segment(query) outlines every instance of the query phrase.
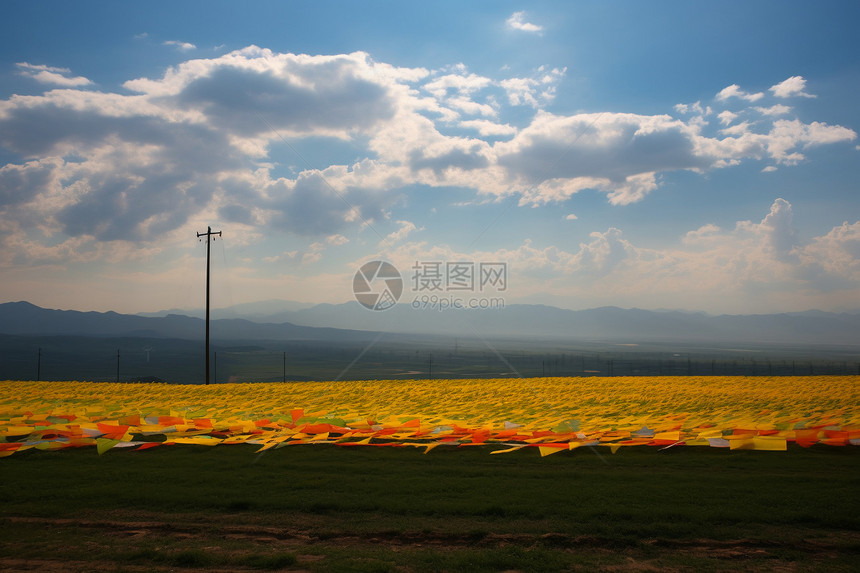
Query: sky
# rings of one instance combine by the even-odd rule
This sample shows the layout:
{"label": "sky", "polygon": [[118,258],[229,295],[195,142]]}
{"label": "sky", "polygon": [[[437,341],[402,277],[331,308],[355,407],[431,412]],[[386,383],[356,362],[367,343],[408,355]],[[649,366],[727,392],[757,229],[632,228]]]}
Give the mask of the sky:
{"label": "sky", "polygon": [[[450,269],[472,269],[472,295],[575,309],[611,306],[733,313],[860,310],[860,108],[856,104],[860,83],[860,4],[853,2],[735,1],[712,3],[442,1],[438,2],[38,2],[4,1],[0,29],[0,302],[24,300],[49,308],[129,312],[203,307],[207,244],[196,236],[210,228],[223,234],[211,243],[213,308],[278,298],[310,304],[354,301],[355,273],[370,261],[389,261],[403,277],[402,302],[458,294]],[[479,268],[504,265],[505,281],[481,290]],[[442,283],[421,282],[433,268],[443,272]]]}

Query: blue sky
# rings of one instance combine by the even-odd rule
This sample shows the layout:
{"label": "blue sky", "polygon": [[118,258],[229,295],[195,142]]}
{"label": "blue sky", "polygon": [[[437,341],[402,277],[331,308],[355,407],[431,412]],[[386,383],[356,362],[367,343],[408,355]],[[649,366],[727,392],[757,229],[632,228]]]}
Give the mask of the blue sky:
{"label": "blue sky", "polygon": [[504,262],[509,266],[506,302],[546,303],[574,309],[608,305],[738,313],[857,309],[860,298],[860,144],[858,4],[850,2],[725,2],[717,4],[616,2],[260,2],[40,3],[4,2],[0,43],[0,301],[26,300],[49,307],[130,312],[201,305],[205,247],[194,235],[209,225],[225,234],[213,246],[214,306],[273,299],[337,303],[352,299],[352,276],[366,260],[389,259],[408,278],[414,261]]}

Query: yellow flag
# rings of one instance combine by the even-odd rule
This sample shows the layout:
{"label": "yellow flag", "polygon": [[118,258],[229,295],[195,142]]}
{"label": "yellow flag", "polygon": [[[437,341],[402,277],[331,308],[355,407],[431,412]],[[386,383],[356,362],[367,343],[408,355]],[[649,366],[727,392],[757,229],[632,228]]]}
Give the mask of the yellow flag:
{"label": "yellow flag", "polygon": [[557,453],[565,449],[564,448],[552,447],[538,446],[540,453],[541,457],[543,457]]}
{"label": "yellow flag", "polygon": [[522,445],[517,445],[519,446],[515,446],[505,449],[492,451],[490,454],[496,454],[507,453],[511,452],[516,451],[526,446]]}
{"label": "yellow flag", "polygon": [[100,456],[120,442],[120,440],[101,438],[96,438],[97,446],[97,451]]}
{"label": "yellow flag", "polygon": [[729,440],[730,444],[730,449],[760,450],[767,451],[783,451],[787,450],[787,443],[785,439],[781,437],[759,436],[749,438]]}

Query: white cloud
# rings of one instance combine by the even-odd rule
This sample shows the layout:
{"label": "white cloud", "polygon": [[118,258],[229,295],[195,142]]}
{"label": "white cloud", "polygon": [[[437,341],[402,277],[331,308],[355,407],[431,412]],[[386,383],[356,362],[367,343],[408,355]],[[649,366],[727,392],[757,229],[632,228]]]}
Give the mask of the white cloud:
{"label": "white cloud", "polygon": [[467,97],[451,97],[446,100],[447,105],[457,111],[470,115],[481,115],[487,117],[495,117],[497,114],[497,108],[490,104],[480,103],[473,101]]}
{"label": "white cloud", "polygon": [[152,97],[159,96],[170,97],[169,103],[179,108],[194,109],[209,124],[241,138],[276,138],[273,129],[285,136],[312,134],[348,138],[354,133],[370,129],[380,121],[391,117],[396,103],[408,94],[406,87],[397,84],[397,70],[388,66],[377,66],[364,52],[334,56],[314,56],[274,53],[270,50],[253,46],[212,59],[190,60],[168,70],[160,80],[140,79],[125,82],[124,87]]}
{"label": "white cloud", "polygon": [[572,213],[570,214],[568,214],[565,218],[565,220],[577,220],[578,218],[578,216]]}
{"label": "white cloud", "polygon": [[763,115],[768,116],[772,116],[785,115],[792,111],[791,107],[779,104],[768,107],[754,107],[753,109]]}
{"label": "white cloud", "polygon": [[175,47],[181,51],[188,51],[196,49],[195,45],[191,43],[173,40],[165,41],[164,40],[163,45],[167,46],[171,46]]}
{"label": "white cloud", "polygon": [[769,154],[780,163],[787,165],[793,165],[806,158],[803,154],[797,151],[791,151],[799,147],[804,148],[841,142],[853,141],[857,136],[853,130],[840,126],[833,126],[820,122],[805,124],[797,120],[779,120],[774,122],[772,130],[768,135],[766,143]]}
{"label": "white cloud", "polygon": [[633,244],[617,227],[593,233],[575,249],[565,250],[556,246],[538,246],[528,239],[516,248],[484,252],[461,253],[444,245],[417,243],[402,244],[391,255],[396,264],[409,265],[415,260],[490,260],[507,262],[509,268],[518,270],[509,279],[509,297],[522,297],[532,294],[561,296],[583,307],[611,304],[625,306],[709,309],[714,312],[778,312],[788,308],[808,308],[825,307],[835,299],[850,305],[860,294],[860,222],[846,223],[806,242],[801,242],[794,231],[792,206],[784,199],[776,199],[760,222],[739,221],[732,228],[724,229],[714,224],[707,224],[686,233],[677,244],[654,248]]}
{"label": "white cloud", "polygon": [[534,33],[541,33],[544,27],[525,21],[525,11],[519,11],[514,13],[505,21],[510,28],[522,31]]}
{"label": "white cloud", "polygon": [[751,102],[757,101],[763,97],[764,97],[764,93],[760,92],[754,93],[748,93],[740,89],[740,86],[733,84],[723,89],[715,96],[718,101],[724,101],[733,98],[737,98]]}
{"label": "white cloud", "polygon": [[465,128],[477,130],[480,135],[486,137],[505,137],[517,134],[517,128],[507,124],[499,124],[489,120],[479,120],[469,120],[461,121],[459,125]]}
{"label": "white cloud", "polygon": [[25,62],[15,64],[20,74],[24,76],[32,78],[40,83],[57,85],[64,87],[78,87],[93,84],[90,80],[82,76],[68,77],[71,72],[68,68],[53,67],[45,65],[36,65]]}
{"label": "white cloud", "polygon": [[742,136],[750,133],[750,129],[751,125],[749,121],[745,121],[738,124],[720,130],[720,134],[728,136]]}
{"label": "white cloud", "polygon": [[713,112],[710,107],[703,107],[700,101],[690,104],[675,104],[674,109],[680,114],[689,114],[708,115]]}
{"label": "white cloud", "polygon": [[605,232],[592,232],[590,236],[592,240],[588,243],[580,243],[580,250],[571,258],[569,271],[578,274],[606,275],[614,271],[629,259],[634,259],[638,256],[636,250],[630,242],[622,238],[622,233],[619,229],[610,228]]}
{"label": "white cloud", "polygon": [[460,74],[449,74],[437,77],[423,85],[422,88],[435,96],[438,100],[446,97],[452,92],[468,95],[492,85],[493,81],[488,78],[471,74],[465,75],[465,69],[459,68]]}
{"label": "white cloud", "polygon": [[322,254],[325,249],[325,245],[321,242],[313,242],[301,256],[301,265],[309,265],[318,262],[322,259]]}
{"label": "white cloud", "polygon": [[279,263],[287,261],[292,261],[296,259],[299,253],[299,250],[293,250],[291,251],[285,251],[278,255],[268,257],[264,257],[260,260],[267,263]]}
{"label": "white cloud", "polygon": [[705,169],[715,160],[698,152],[697,130],[669,116],[648,116],[608,113],[559,116],[540,111],[530,126],[521,130],[511,141],[498,143],[494,146],[499,162],[524,191],[523,202],[534,204],[562,200],[579,191],[588,188],[605,190],[613,204],[625,204],[639,200],[656,187],[656,172],[681,169]]}
{"label": "white cloud", "polygon": [[739,114],[726,110],[720,113],[719,112],[718,117],[722,125],[728,125],[732,123],[738,116]]}
{"label": "white cloud", "polygon": [[539,108],[553,100],[555,96],[556,85],[566,72],[566,68],[555,68],[548,71],[540,67],[534,77],[520,78],[508,78],[498,83],[505,89],[509,103],[514,106],[527,105],[535,108]]}
{"label": "white cloud", "polygon": [[326,243],[336,246],[345,245],[343,244],[349,243],[349,239],[341,234],[334,234],[326,237]]}
{"label": "white cloud", "polygon": [[406,239],[408,235],[417,230],[423,230],[423,227],[419,228],[413,223],[409,221],[401,220],[396,222],[400,225],[400,228],[386,236],[379,244],[383,249],[389,249]]}
{"label": "white cloud", "polygon": [[688,245],[700,245],[709,241],[719,233],[721,232],[720,227],[714,224],[709,223],[695,230],[687,232],[682,239],[682,243]]}
{"label": "white cloud", "polygon": [[[749,160],[766,160],[778,166],[802,161],[807,148],[856,140],[856,132],[842,126],[784,118],[791,111],[784,105],[719,113],[722,131],[703,120],[713,112],[701,102],[676,106],[676,111],[693,117],[606,112],[565,115],[541,110],[566,72],[558,68],[538,68],[528,77],[488,78],[474,74],[461,64],[435,71],[391,66],[360,52],[327,56],[281,53],[252,46],[216,57],[189,59],[156,77],[127,80],[121,93],[68,88],[0,100],[0,146],[25,159],[0,167],[0,219],[13,222],[0,231],[20,253],[35,252],[35,245],[56,246],[78,238],[82,245],[128,241],[153,241],[204,218],[232,225],[252,242],[270,231],[308,236],[325,246],[342,244],[344,228],[375,229],[400,195],[414,186],[453,187],[474,191],[478,202],[516,195],[521,206],[562,202],[586,188],[604,193],[611,204],[622,205],[640,201],[659,188],[663,174],[683,169],[703,173]],[[293,156],[305,138],[334,138],[356,148],[352,163],[307,167]],[[70,75],[68,70],[20,64],[21,73]],[[390,240],[403,242],[411,231],[404,227]],[[302,255],[308,263],[323,252],[318,248]],[[281,176],[289,164],[299,164],[294,175]],[[502,121],[508,112],[518,121]],[[734,123],[741,114],[749,121]]]}
{"label": "white cloud", "polygon": [[775,97],[783,98],[796,97],[814,98],[818,96],[810,94],[804,92],[806,81],[802,76],[793,76],[769,88]]}
{"label": "white cloud", "polygon": [[762,221],[759,226],[766,236],[766,245],[774,257],[781,260],[789,256],[796,243],[796,234],[793,224],[793,215],[790,203],[782,198],[778,198],[774,201],[768,214]]}
{"label": "white cloud", "polygon": [[[283,231],[329,234],[351,220],[368,222],[380,215],[386,189],[403,184],[394,168],[368,162],[300,175],[296,180],[271,179],[267,170],[254,169],[249,160],[266,155],[268,143],[284,135],[328,133],[343,138],[370,131],[391,117],[395,108],[407,101],[408,93],[395,78],[423,78],[424,72],[405,72],[384,64],[378,67],[363,54],[339,57],[292,56],[251,48],[210,60],[194,60],[168,70],[162,78],[133,80],[125,84],[138,95],[109,94],[76,90],[55,90],[40,96],[15,96],[0,103],[0,144],[25,156],[55,158],[43,164],[41,177],[65,182],[49,201],[48,188],[36,183],[32,166],[27,177],[14,176],[27,187],[20,196],[38,200],[39,220],[64,235],[96,237],[101,240],[144,239],[181,226],[191,214],[212,207],[230,223],[273,226]],[[4,173],[11,178],[22,166],[8,166]]]}
{"label": "white cloud", "polygon": [[851,288],[855,289],[860,279],[860,221],[850,224],[846,221],[841,226],[835,227],[825,235],[815,238],[798,253],[798,257],[807,271],[803,274],[809,281],[819,283],[819,288]]}

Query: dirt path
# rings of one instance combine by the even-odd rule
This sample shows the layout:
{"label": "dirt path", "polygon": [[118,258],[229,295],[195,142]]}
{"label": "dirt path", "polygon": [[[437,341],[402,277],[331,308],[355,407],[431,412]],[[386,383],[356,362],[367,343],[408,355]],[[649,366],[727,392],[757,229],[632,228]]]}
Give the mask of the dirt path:
{"label": "dirt path", "polygon": [[[791,542],[738,539],[731,540],[693,539],[680,540],[656,539],[642,541],[637,549],[611,547],[598,537],[549,534],[544,535],[481,533],[461,534],[428,532],[316,533],[301,528],[160,521],[162,520],[128,521],[109,519],[60,519],[29,517],[6,517],[8,525],[48,531],[73,531],[93,545],[92,560],[52,559],[50,550],[30,559],[15,557],[0,558],[0,570],[7,572],[42,572],[46,573],[124,571],[131,573],[147,571],[173,571],[186,569],[180,564],[166,564],[127,560],[119,567],[104,548],[118,545],[124,549],[157,545],[163,541],[175,545],[177,541],[204,551],[224,551],[222,546],[235,541],[247,551],[290,551],[298,557],[295,565],[268,568],[284,571],[303,571],[315,561],[325,559],[326,548],[349,549],[374,548],[392,552],[431,550],[440,551],[478,548],[491,550],[515,547],[527,550],[537,547],[561,551],[592,554],[628,554],[625,563],[600,567],[607,571],[675,571],[676,567],[657,565],[661,556],[705,558],[723,563],[727,569],[765,570],[752,564],[766,560],[770,571],[797,571],[797,558],[785,560],[779,556],[789,553],[801,557],[800,562],[809,565],[820,564],[843,555],[846,547],[857,548],[860,535],[850,532],[842,534],[835,532],[832,539]],[[258,566],[205,566],[206,571],[220,572],[260,570]],[[242,550],[232,543],[232,557],[242,558]],[[201,570],[201,564],[190,563],[189,568]]]}

